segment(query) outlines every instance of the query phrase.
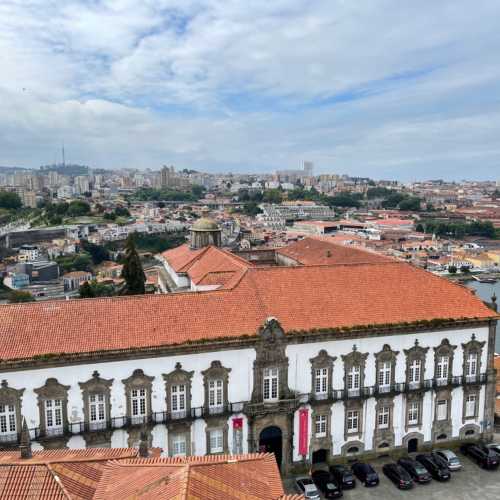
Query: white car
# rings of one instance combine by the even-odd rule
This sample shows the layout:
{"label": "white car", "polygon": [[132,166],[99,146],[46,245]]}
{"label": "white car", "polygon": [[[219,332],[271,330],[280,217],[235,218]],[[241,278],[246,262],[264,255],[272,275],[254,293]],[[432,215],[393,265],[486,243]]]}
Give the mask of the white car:
{"label": "white car", "polygon": [[458,458],[455,453],[450,450],[445,449],[443,450],[436,450],[435,453],[446,462],[447,466],[450,471],[454,471],[461,470],[462,466]]}
{"label": "white car", "polygon": [[303,477],[296,478],[296,482],[297,490],[308,500],[320,500],[320,494],[313,481],[310,477],[305,476]]}
{"label": "white car", "polygon": [[499,454],[500,454],[500,444],[498,443],[491,443],[486,445],[489,449],[491,449]]}

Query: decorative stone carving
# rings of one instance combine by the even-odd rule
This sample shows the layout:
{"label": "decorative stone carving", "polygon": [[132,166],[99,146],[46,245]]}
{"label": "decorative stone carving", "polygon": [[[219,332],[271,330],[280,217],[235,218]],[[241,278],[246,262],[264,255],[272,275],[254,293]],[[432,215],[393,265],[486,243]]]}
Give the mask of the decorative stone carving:
{"label": "decorative stone carving", "polygon": [[[321,349],[316,357],[310,359],[311,365],[311,392],[312,398],[317,399],[330,399],[332,395],[333,365],[334,361],[338,358],[328,355],[327,350]],[[316,393],[316,370],[327,368],[327,392],[325,397],[319,397]]]}
{"label": "decorative stone carving", "polygon": [[[394,403],[393,398],[386,397],[377,399],[377,402],[375,408],[375,413],[376,417],[375,426],[373,437],[373,449],[377,449],[383,443],[387,443],[390,447],[394,447],[394,436],[393,417]],[[388,424],[387,428],[380,427],[379,420],[379,412],[383,407],[387,407],[389,410]]]}
{"label": "decorative stone carving", "polygon": [[[451,395],[451,389],[447,388],[443,388],[436,392],[435,402],[434,403],[434,418],[432,432],[432,440],[436,441],[438,437],[442,435],[446,435],[449,440],[452,436],[451,406],[452,402]],[[447,411],[446,419],[438,420],[438,401],[441,401],[446,399],[447,403],[446,407]]]}
{"label": "decorative stone carving", "polygon": [[406,358],[406,383],[410,385],[410,367],[415,360],[420,360],[420,379],[418,382],[421,388],[425,379],[425,364],[427,351],[429,350],[429,346],[424,348],[419,345],[418,339],[416,339],[413,347],[404,351]]}
{"label": "decorative stone carving", "polygon": [[150,416],[152,412],[151,402],[152,382],[155,377],[145,375],[142,369],[136,369],[130,377],[122,380],[125,387],[127,416],[132,418],[131,395],[131,391],[135,389],[139,390],[141,389],[145,389],[146,395],[146,408],[147,416]]}
{"label": "decorative stone carving", "polygon": [[62,414],[63,434],[68,431],[67,400],[67,394],[70,387],[59,383],[56,378],[49,378],[42,387],[34,390],[38,397],[38,403],[40,419],[40,428],[42,435],[47,433],[47,429],[46,422],[45,401],[50,400],[61,400],[62,408]]}
{"label": "decorative stone carving", "polygon": [[[471,385],[469,386],[464,386],[462,394],[463,398],[462,413],[462,423],[464,424],[470,420],[477,420],[479,413],[480,391],[480,386]],[[467,398],[471,395],[475,395],[475,399],[474,414],[469,416],[466,415]]]}
{"label": "decorative stone carving", "polygon": [[22,419],[21,415],[22,409],[22,397],[25,390],[24,388],[20,389],[15,389],[8,386],[7,380],[2,380],[0,388],[0,405],[13,406],[15,410],[15,414],[16,430],[15,435],[13,441],[17,440],[17,433],[21,433],[22,423]]}
{"label": "decorative stone carving", "polygon": [[[314,452],[321,449],[330,450],[332,445],[331,434],[331,405],[327,403],[319,403],[312,406],[311,420],[312,424],[309,452],[311,457]],[[325,436],[320,437],[316,436],[316,416],[326,416],[326,431]]]}
{"label": "decorative stone carving", "polygon": [[[417,428],[422,425],[423,403],[423,392],[415,391],[417,392],[411,392],[406,395],[405,421],[405,431],[407,432],[411,429]],[[411,403],[418,403],[418,419],[416,423],[409,423],[409,409]]]}
{"label": "decorative stone carving", "polygon": [[349,354],[341,356],[344,364],[344,386],[347,392],[348,383],[348,374],[352,367],[356,366],[360,366],[360,392],[364,386],[366,360],[368,356],[368,353],[362,353],[358,351],[356,345],[354,345],[352,350]]}
{"label": "decorative stone carving", "polygon": [[110,390],[114,379],[103,379],[97,371],[94,371],[91,378],[85,382],[80,382],[79,385],[82,391],[84,422],[88,426],[90,422],[89,407],[89,397],[92,395],[103,394],[105,399],[106,420],[110,422],[111,413]]}
{"label": "decorative stone carving", "polygon": [[388,344],[384,344],[384,345],[381,351],[375,354],[375,367],[377,392],[380,392],[379,377],[379,371],[383,363],[389,362],[391,364],[390,385],[393,385],[395,381],[395,370],[397,358],[399,351],[393,351]]}
{"label": "decorative stone carving", "polygon": [[290,397],[290,391],[288,387],[288,359],[285,353],[287,345],[284,332],[277,319],[273,318],[268,318],[259,330],[259,339],[256,344],[256,359],[254,362],[254,376],[252,396],[252,403],[258,403],[263,401],[263,373],[265,368],[276,367],[278,370],[278,395],[279,399],[286,399]]}
{"label": "decorative stone carving", "polygon": [[434,378],[436,378],[438,361],[439,361],[439,358],[443,356],[448,357],[448,381],[451,380],[453,371],[453,364],[454,352],[457,346],[454,346],[450,344],[449,340],[446,338],[442,340],[440,345],[434,348],[434,357],[435,361],[434,366]]}
{"label": "decorative stone carving", "polygon": [[476,364],[477,362],[476,371],[477,376],[475,380],[479,381],[479,376],[481,373],[481,366],[482,350],[486,343],[485,341],[481,342],[477,341],[473,333],[471,339],[468,343],[462,343],[463,355],[463,372],[464,380],[467,380],[467,361],[470,354],[476,354]]}
{"label": "decorative stone carving", "polygon": [[[190,415],[191,407],[191,380],[195,371],[189,372],[183,369],[181,363],[177,362],[173,371],[168,374],[164,374],[162,375],[166,385],[166,403],[168,412],[172,412],[172,386],[181,385],[185,385],[185,416]],[[180,417],[180,412],[178,416]]]}
{"label": "decorative stone carving", "polygon": [[217,454],[229,454],[228,437],[228,423],[226,418],[220,417],[213,417],[207,421],[206,432],[206,446],[207,454],[211,454],[210,441],[210,432],[218,429],[222,430],[223,438],[223,450]]}
{"label": "decorative stone carving", "polygon": [[231,368],[227,368],[223,367],[220,361],[216,360],[217,361],[212,361],[210,367],[202,372],[204,383],[204,406],[207,415],[215,414],[219,411],[209,407],[209,390],[210,381],[222,380],[222,386],[223,406],[222,411],[227,408],[229,403],[228,398],[228,387],[229,373],[231,372]]}
{"label": "decorative stone carving", "polygon": [[182,422],[171,422],[167,424],[168,436],[168,455],[173,457],[173,447],[174,437],[180,434],[184,435],[185,439],[186,447],[186,455],[188,456],[193,454],[191,439],[191,423],[184,421]]}
{"label": "decorative stone carving", "polygon": [[[362,400],[358,399],[349,399],[344,402],[344,420],[345,418],[344,427],[344,440],[354,437],[361,438],[363,431],[363,404]],[[357,431],[352,431],[348,429],[348,411],[358,411],[358,426]]]}

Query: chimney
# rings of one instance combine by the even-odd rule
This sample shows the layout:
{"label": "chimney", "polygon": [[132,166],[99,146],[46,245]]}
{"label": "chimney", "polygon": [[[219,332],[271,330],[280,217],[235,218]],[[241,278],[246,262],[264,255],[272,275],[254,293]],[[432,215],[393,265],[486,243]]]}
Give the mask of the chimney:
{"label": "chimney", "polygon": [[27,424],[26,420],[27,419],[23,418],[23,422],[20,439],[20,453],[22,459],[27,459],[32,458],[32,454],[30,438],[29,430]]}
{"label": "chimney", "polygon": [[140,434],[139,452],[139,456],[142,458],[147,458],[149,455],[148,449],[147,434],[145,430],[143,429]]}

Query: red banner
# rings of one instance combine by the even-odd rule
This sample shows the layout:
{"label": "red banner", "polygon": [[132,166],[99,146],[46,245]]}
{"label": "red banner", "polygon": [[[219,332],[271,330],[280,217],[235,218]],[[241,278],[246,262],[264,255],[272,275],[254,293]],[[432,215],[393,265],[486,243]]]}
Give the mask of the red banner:
{"label": "red banner", "polygon": [[299,412],[299,454],[307,457],[308,451],[308,417],[309,409],[300,409]]}
{"label": "red banner", "polygon": [[242,429],[243,425],[243,418],[233,418],[233,429]]}

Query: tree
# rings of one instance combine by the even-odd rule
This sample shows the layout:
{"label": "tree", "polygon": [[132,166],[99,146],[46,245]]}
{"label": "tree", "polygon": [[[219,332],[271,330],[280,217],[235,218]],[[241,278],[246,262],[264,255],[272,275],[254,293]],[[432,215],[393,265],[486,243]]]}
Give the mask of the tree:
{"label": "tree", "polygon": [[81,240],[81,244],[83,249],[90,254],[93,264],[97,265],[104,261],[109,259],[109,253],[104,246],[98,245],[91,243],[86,240]]}
{"label": "tree", "polygon": [[70,217],[76,217],[86,215],[90,213],[90,206],[87,202],[80,200],[74,200],[76,201],[72,201],[69,205],[68,212],[67,212]]}
{"label": "tree", "polygon": [[18,291],[14,290],[9,293],[8,298],[9,302],[12,303],[18,303],[31,302],[35,300],[31,293],[26,291]]}
{"label": "tree", "polygon": [[457,267],[454,265],[450,265],[448,268],[448,272],[451,274],[456,274],[457,270]]}
{"label": "tree", "polygon": [[139,256],[136,250],[133,234],[130,234],[127,239],[125,250],[125,257],[121,276],[126,282],[123,293],[127,295],[141,294],[145,294],[145,283],[146,279]]}
{"label": "tree", "polygon": [[386,209],[396,208],[406,197],[403,193],[395,192],[387,197],[382,203],[382,207]]}
{"label": "tree", "polygon": [[420,232],[421,233],[425,232],[424,225],[423,227],[422,223],[418,223],[415,228],[416,232]]}
{"label": "tree", "polygon": [[86,282],[81,285],[79,290],[80,298],[90,298],[99,297],[114,296],[114,290],[113,286],[102,284],[104,283],[98,283],[95,279],[90,282]]}
{"label": "tree", "polygon": [[4,191],[0,191],[0,208],[13,209],[18,209],[22,207],[22,203],[21,199],[17,193],[13,192]]}
{"label": "tree", "polygon": [[128,209],[124,207],[119,206],[115,208],[114,213],[116,217],[130,217],[130,213]]}
{"label": "tree", "polygon": [[410,211],[418,211],[420,210],[420,206],[421,200],[417,197],[408,197],[400,202],[398,206],[399,210]]}
{"label": "tree", "polygon": [[470,272],[470,267],[466,265],[462,265],[460,268],[461,273],[466,274]]}
{"label": "tree", "polygon": [[94,293],[90,284],[87,280],[80,286],[79,291],[80,298],[91,298],[95,297]]}

